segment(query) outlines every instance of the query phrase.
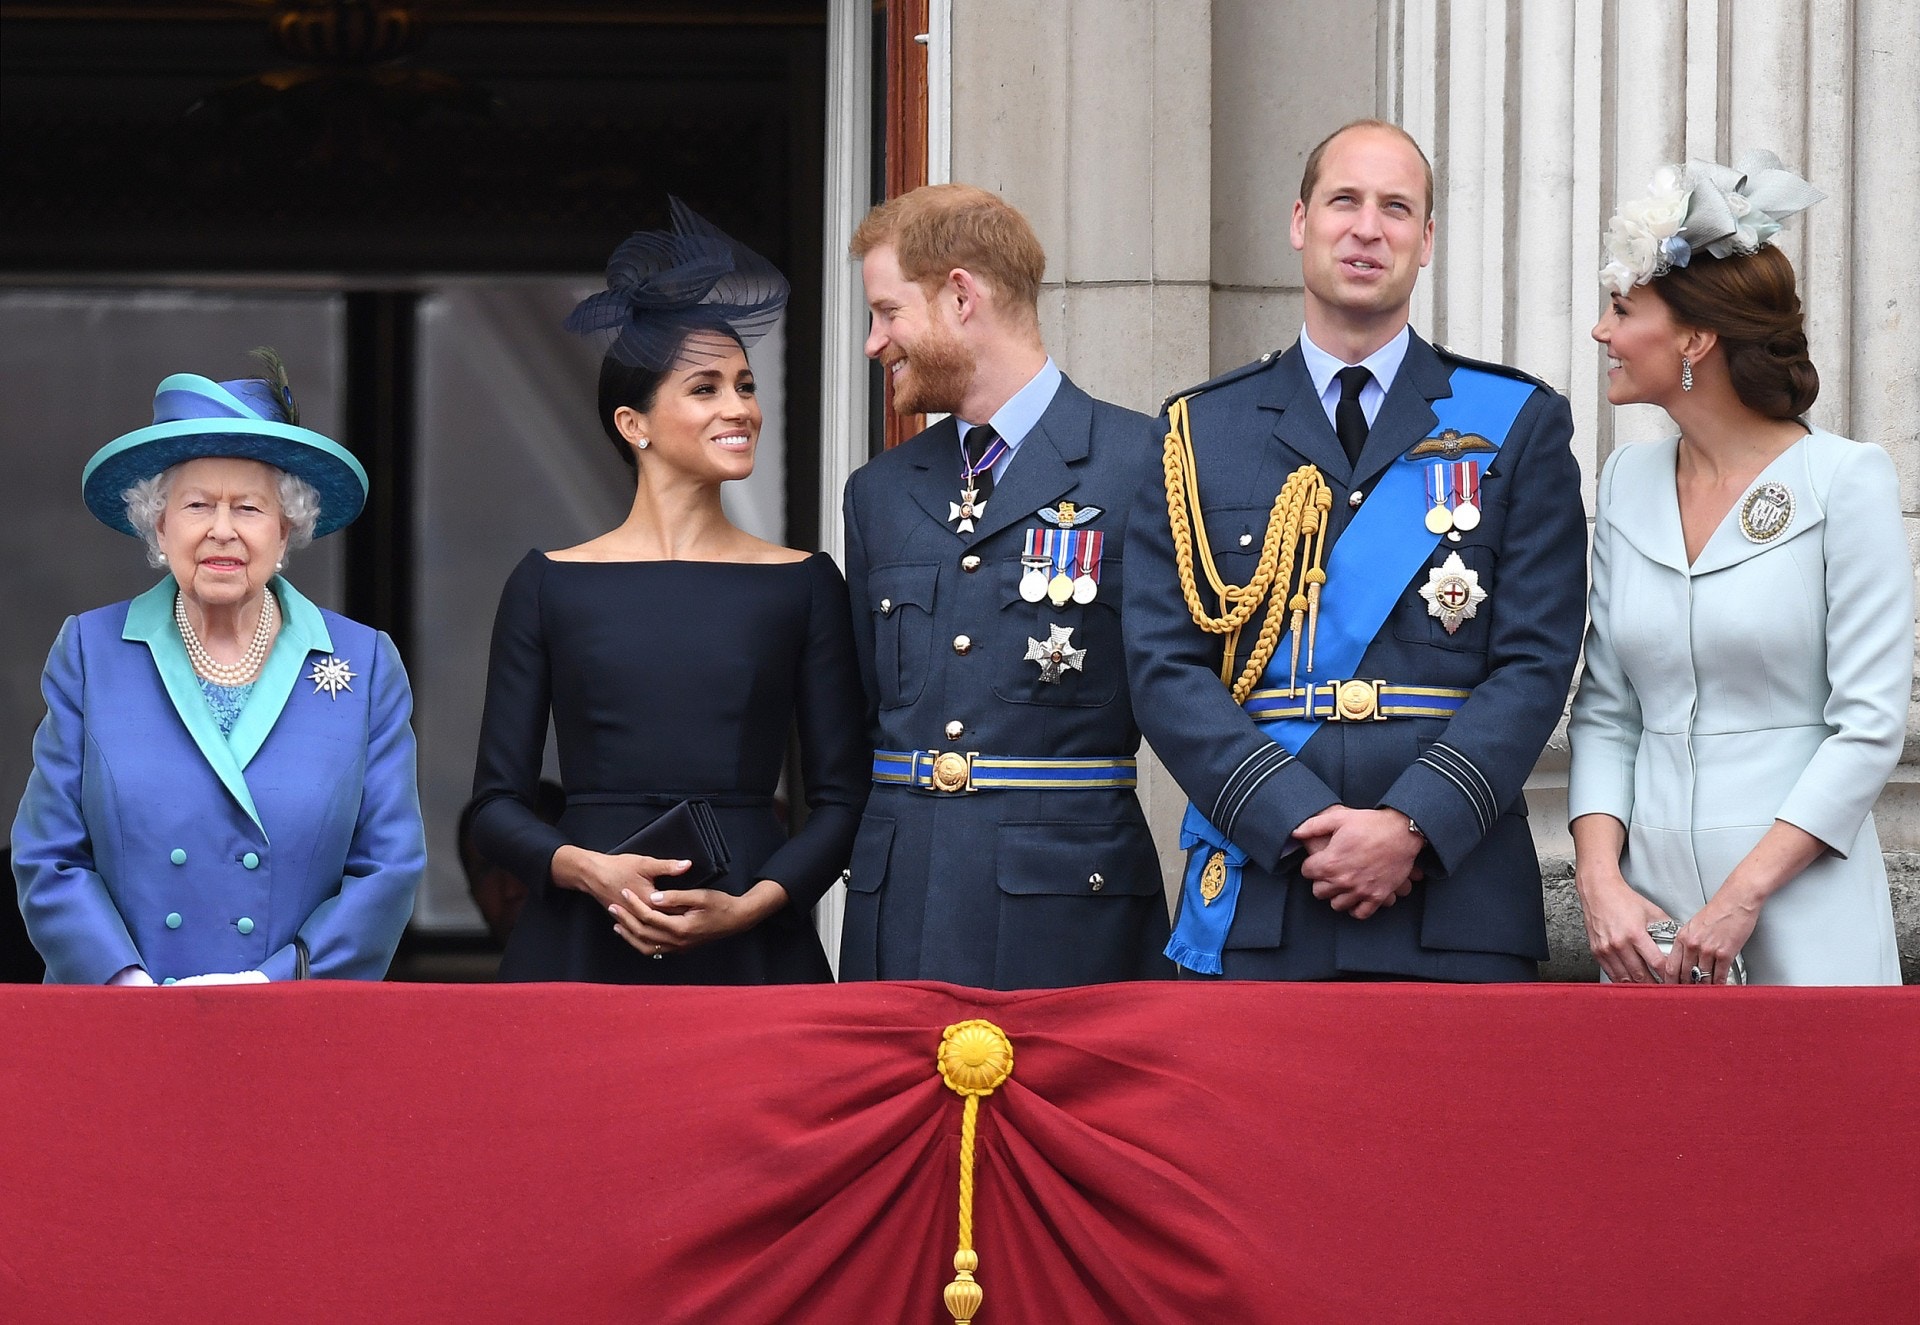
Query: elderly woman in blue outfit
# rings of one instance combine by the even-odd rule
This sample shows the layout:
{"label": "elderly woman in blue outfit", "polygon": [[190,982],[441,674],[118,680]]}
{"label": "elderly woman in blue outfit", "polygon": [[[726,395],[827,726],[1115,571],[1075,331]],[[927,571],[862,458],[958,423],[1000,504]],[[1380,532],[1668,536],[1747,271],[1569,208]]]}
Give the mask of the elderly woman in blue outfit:
{"label": "elderly woman in blue outfit", "polygon": [[367,481],[361,466],[335,442],[301,426],[279,359],[260,351],[271,378],[218,382],[186,373],[165,378],[156,390],[154,423],[107,444],[86,465],[82,493],[91,512],[110,527],[145,540],[150,562],[170,575],[140,597],[66,620],[43,672],[47,714],[34,739],[34,768],[11,831],[19,906],[51,982],[117,985],[247,983],[314,977],[378,979],[387,970],[425,866],[408,680],[388,636],[314,606],[278,574],[288,550],[347,525],[364,507]]}

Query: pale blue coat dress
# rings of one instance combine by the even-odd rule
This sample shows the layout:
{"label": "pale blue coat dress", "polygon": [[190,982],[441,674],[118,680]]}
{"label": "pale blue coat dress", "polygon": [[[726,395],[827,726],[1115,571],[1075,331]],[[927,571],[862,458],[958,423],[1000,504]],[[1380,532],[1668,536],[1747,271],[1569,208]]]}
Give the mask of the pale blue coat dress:
{"label": "pale blue coat dress", "polygon": [[1882,449],[1816,430],[1776,458],[1749,488],[1778,481],[1793,495],[1792,518],[1776,537],[1756,543],[1742,530],[1739,501],[1688,566],[1675,483],[1677,439],[1627,446],[1610,457],[1599,483],[1585,670],[1573,705],[1569,816],[1608,813],[1629,828],[1622,872],[1630,885],[1682,922],[1699,910],[1777,818],[1825,842],[1828,851],[1766,902],[1744,953],[1751,982],[1771,984],[1898,984],[1900,974],[1887,877],[1871,809],[1900,757],[1913,678],[1913,580],[1893,464]]}
{"label": "pale blue coat dress", "polygon": [[[135,599],[69,618],[53,647],[42,680],[48,711],[35,737],[34,766],[11,833],[20,909],[52,983],[104,983],[127,966],[141,966],[156,980],[259,969],[273,981],[295,977],[304,947],[311,977],[381,979],[410,914],[425,863],[408,680],[387,635],[316,607],[278,576],[269,583],[281,607],[281,630],[229,734],[224,735],[189,662],[172,614],[177,587],[170,577]],[[317,683],[340,670],[345,663],[345,684]]]}

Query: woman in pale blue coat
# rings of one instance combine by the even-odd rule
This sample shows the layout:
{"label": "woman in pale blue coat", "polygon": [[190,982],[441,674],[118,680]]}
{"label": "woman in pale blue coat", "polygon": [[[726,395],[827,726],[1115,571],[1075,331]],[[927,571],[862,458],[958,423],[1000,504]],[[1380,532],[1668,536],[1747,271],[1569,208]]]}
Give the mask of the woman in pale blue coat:
{"label": "woman in pale blue coat", "polygon": [[366,474],[348,452],[301,426],[278,359],[264,352],[272,378],[217,382],[187,373],[166,378],[155,393],[155,423],[109,443],[86,466],[82,491],[90,510],[113,529],[145,539],[151,563],[171,573],[140,597],[66,620],[42,677],[48,711],[34,739],[34,767],[12,828],[13,864],[21,911],[52,982],[116,985],[246,983],[313,977],[381,979],[402,933],[425,862],[407,676],[387,635],[315,607],[278,574],[288,550],[348,524],[365,505]]}
{"label": "woman in pale blue coat", "polygon": [[[1821,196],[1763,152],[1732,169],[1700,163],[1660,175],[1653,199],[1626,207],[1610,226],[1609,307],[1593,334],[1609,351],[1608,400],[1661,405],[1682,431],[1676,439],[1623,447],[1610,457],[1599,483],[1585,670],[1573,707],[1570,789],[1578,889],[1593,949],[1610,981],[1725,983],[1740,957],[1753,984],[1899,984],[1900,974],[1885,864],[1870,810],[1899,759],[1913,674],[1913,584],[1893,467],[1885,451],[1808,426],[1803,419],[1818,390],[1790,262],[1766,242],[1784,217]],[[1666,955],[1648,926],[1678,922]]]}

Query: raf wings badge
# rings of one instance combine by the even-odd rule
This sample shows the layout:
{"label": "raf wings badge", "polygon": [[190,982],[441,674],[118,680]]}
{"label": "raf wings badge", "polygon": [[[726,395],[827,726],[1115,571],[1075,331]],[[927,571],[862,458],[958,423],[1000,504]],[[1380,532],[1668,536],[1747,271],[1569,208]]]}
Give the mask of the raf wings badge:
{"label": "raf wings badge", "polygon": [[1467,453],[1497,451],[1495,445],[1487,439],[1475,434],[1463,434],[1453,429],[1445,429],[1435,436],[1424,439],[1406,453],[1409,458],[1438,457],[1447,460],[1454,460]]}
{"label": "raf wings badge", "polygon": [[1046,523],[1067,529],[1090,523],[1102,514],[1102,508],[1091,506],[1077,506],[1074,502],[1063,500],[1054,508],[1042,508],[1036,513]]}
{"label": "raf wings badge", "polygon": [[1464,621],[1475,617],[1478,606],[1489,596],[1479,583],[1477,572],[1465,565],[1456,551],[1450,554],[1441,566],[1430,568],[1428,582],[1418,591],[1428,606],[1428,615],[1438,619],[1448,634],[1454,634]]}

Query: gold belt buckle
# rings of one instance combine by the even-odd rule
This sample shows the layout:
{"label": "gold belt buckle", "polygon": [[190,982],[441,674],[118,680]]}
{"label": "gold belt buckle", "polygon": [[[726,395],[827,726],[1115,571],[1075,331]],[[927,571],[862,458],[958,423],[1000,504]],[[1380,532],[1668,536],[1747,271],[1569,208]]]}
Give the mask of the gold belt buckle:
{"label": "gold belt buckle", "polygon": [[948,751],[934,754],[930,778],[933,789],[943,793],[957,793],[972,790],[972,763],[977,752],[965,752]]}
{"label": "gold belt buckle", "polygon": [[1380,709],[1380,690],[1384,682],[1379,680],[1348,679],[1334,684],[1334,700],[1328,721],[1363,721],[1384,719]]}

